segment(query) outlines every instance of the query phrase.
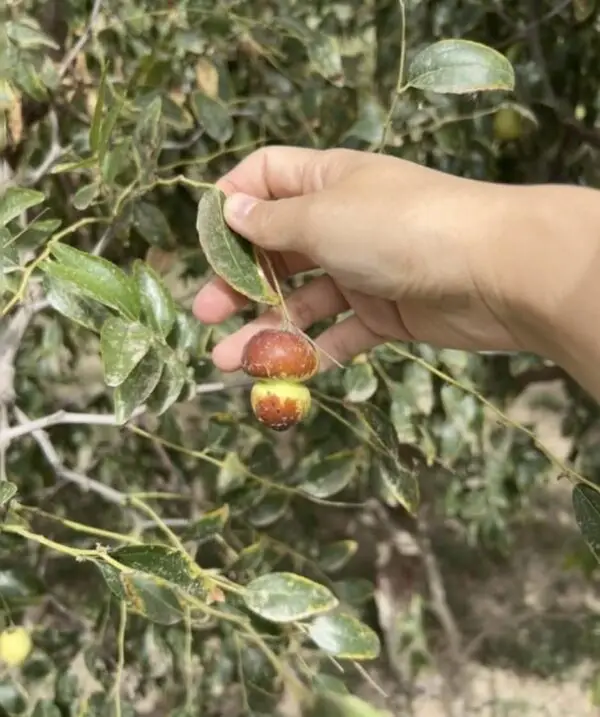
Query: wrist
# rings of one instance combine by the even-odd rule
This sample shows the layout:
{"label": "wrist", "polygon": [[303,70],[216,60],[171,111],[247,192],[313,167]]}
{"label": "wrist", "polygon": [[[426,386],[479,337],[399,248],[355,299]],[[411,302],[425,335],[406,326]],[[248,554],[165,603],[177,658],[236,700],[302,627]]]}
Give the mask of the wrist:
{"label": "wrist", "polygon": [[559,364],[596,397],[600,399],[600,373],[597,369],[600,359],[600,270],[600,195],[596,190],[572,186],[536,185],[524,187],[498,187],[500,193],[498,203],[501,216],[497,222],[494,249],[497,281],[503,286],[502,294],[511,330],[520,349],[536,353]]}

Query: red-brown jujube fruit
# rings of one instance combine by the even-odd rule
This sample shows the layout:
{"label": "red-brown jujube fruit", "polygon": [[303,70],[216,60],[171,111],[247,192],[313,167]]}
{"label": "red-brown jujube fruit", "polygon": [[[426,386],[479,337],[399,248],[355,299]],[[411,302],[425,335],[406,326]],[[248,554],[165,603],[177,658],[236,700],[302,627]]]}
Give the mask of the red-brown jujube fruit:
{"label": "red-brown jujube fruit", "polygon": [[267,381],[259,381],[253,385],[250,398],[254,414],[259,421],[276,431],[284,431],[297,424],[304,419],[310,410],[311,402],[310,392],[306,386],[288,381],[269,380]]}
{"label": "red-brown jujube fruit", "polygon": [[246,344],[242,358],[242,367],[246,374],[255,378],[297,381],[301,382],[309,380],[317,373],[319,366],[319,361],[317,352],[310,342],[299,334],[289,331],[277,329],[263,329],[252,337]]}

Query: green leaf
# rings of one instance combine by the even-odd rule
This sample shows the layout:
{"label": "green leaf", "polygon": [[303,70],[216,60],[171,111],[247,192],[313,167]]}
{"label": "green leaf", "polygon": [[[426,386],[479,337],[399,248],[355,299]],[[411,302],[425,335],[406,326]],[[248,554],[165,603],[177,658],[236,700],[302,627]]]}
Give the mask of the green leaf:
{"label": "green leaf", "polygon": [[466,40],[448,39],[431,44],[416,55],[408,68],[407,85],[426,91],[453,94],[471,93],[480,91],[497,90],[513,91],[515,84],[514,70],[508,59],[494,49],[482,44]]}
{"label": "green leaf", "polygon": [[201,597],[205,595],[204,583],[200,576],[200,570],[177,549],[158,544],[148,545],[131,545],[118,548],[110,552],[110,557],[122,564],[136,571],[157,577],[175,586],[192,595]]}
{"label": "green leaf", "polygon": [[33,49],[41,47],[46,47],[57,50],[60,49],[58,44],[52,38],[45,34],[31,18],[27,18],[22,21],[12,21],[6,23],[5,28],[7,36],[21,49]]}
{"label": "green leaf", "polygon": [[355,554],[358,548],[358,543],[353,540],[343,540],[334,542],[321,548],[318,563],[322,570],[330,573],[338,571],[346,565]]}
{"label": "green leaf", "polygon": [[198,90],[192,93],[191,100],[195,115],[209,137],[220,143],[224,143],[232,138],[234,131],[234,124],[227,107],[219,101]]}
{"label": "green leaf", "polygon": [[154,332],[166,339],[174,325],[176,314],[176,309],[174,300],[152,268],[140,260],[136,260],[133,265],[134,275],[138,285],[141,305],[142,315]]}
{"label": "green leaf", "polygon": [[584,538],[597,559],[600,561],[600,495],[593,487],[580,483],[574,486],[572,493],[572,500],[575,517],[579,528]]}
{"label": "green leaf", "polygon": [[225,504],[219,508],[204,514],[204,515],[190,523],[180,534],[181,540],[186,541],[194,541],[200,543],[222,534],[229,519],[229,506]]}
{"label": "green leaf", "polygon": [[157,386],[161,376],[164,363],[156,351],[152,347],[129,375],[125,381],[116,388],[113,396],[115,419],[118,424],[122,425],[130,419],[136,409],[144,403]]}
{"label": "green leaf", "polygon": [[299,490],[317,498],[327,498],[340,492],[353,480],[357,473],[356,459],[352,451],[345,451],[320,458],[318,462],[310,468],[307,478],[298,486]]}
{"label": "green leaf", "polygon": [[101,170],[104,183],[110,186],[114,183],[119,174],[131,165],[132,142],[131,137],[125,137],[117,146],[105,153],[101,163]]}
{"label": "green leaf", "polygon": [[330,610],[337,606],[338,602],[336,597],[325,587],[302,576],[286,572],[267,574],[259,577],[249,583],[244,590],[243,597],[248,608],[259,616],[272,622],[285,623],[304,619]]}
{"label": "green leaf", "polygon": [[173,244],[173,240],[171,229],[163,212],[154,204],[143,201],[135,203],[133,210],[133,226],[140,235],[150,244],[165,249],[171,248]]}
{"label": "green leaf", "polygon": [[272,305],[278,305],[280,300],[261,273],[252,244],[230,229],[223,218],[224,193],[214,188],[204,193],[199,203],[196,225],[201,246],[213,270],[233,288],[251,300]]}
{"label": "green leaf", "polygon": [[80,211],[87,209],[92,203],[98,194],[99,192],[99,185],[97,182],[93,182],[82,186],[75,194],[72,199],[73,206]]}
{"label": "green leaf", "polygon": [[7,481],[2,481],[0,484],[0,506],[2,506],[9,502],[14,496],[17,492],[17,487],[14,483]]}
{"label": "green leaf", "polygon": [[378,379],[371,364],[369,363],[356,363],[347,368],[344,372],[343,379],[343,385],[346,392],[345,399],[353,403],[361,403],[369,400],[374,394],[378,386]]}
{"label": "green leaf", "polygon": [[93,153],[98,152],[100,141],[102,122],[107,94],[107,80],[108,66],[104,65],[102,72],[95,103],[94,110],[89,132],[89,141],[90,147]]}
{"label": "green leaf", "polygon": [[376,633],[369,627],[351,615],[341,614],[319,615],[308,625],[308,633],[310,638],[324,651],[340,659],[363,660],[369,660],[377,658],[380,652],[380,642]]}
{"label": "green leaf", "polygon": [[372,463],[372,469],[384,488],[384,500],[390,507],[401,506],[414,516],[419,504],[420,494],[418,481],[415,473],[403,466],[399,461],[390,455],[381,454],[378,460],[374,459]]}
{"label": "green leaf", "polygon": [[61,243],[53,245],[51,250],[57,261],[44,263],[43,268],[46,273],[74,285],[81,294],[97,301],[106,306],[114,309],[128,319],[135,320],[140,316],[140,300],[135,283],[120,268],[103,258],[92,255]]}
{"label": "green leaf", "polygon": [[44,278],[44,287],[47,299],[54,310],[77,324],[96,332],[100,332],[102,326],[109,316],[108,311],[102,306],[88,301],[84,298],[73,293],[69,284],[55,277],[48,276]]}
{"label": "green leaf", "polygon": [[148,400],[148,406],[151,411],[157,415],[161,415],[171,407],[177,400],[180,396],[188,376],[187,366],[174,357],[167,360],[164,365],[161,377],[154,391]]}
{"label": "green leaf", "polygon": [[95,167],[97,163],[97,157],[94,155],[80,159],[58,163],[52,167],[49,173],[52,174],[57,174]]}
{"label": "green leaf", "polygon": [[364,578],[355,578],[357,579],[342,580],[335,582],[334,586],[335,592],[339,599],[343,602],[354,607],[359,607],[373,598],[374,590],[374,585],[368,580]]}
{"label": "green leaf", "polygon": [[307,717],[393,717],[392,712],[379,710],[363,700],[353,695],[344,695],[331,692],[317,693],[317,698],[310,711]]}
{"label": "green leaf", "polygon": [[[104,166],[104,161],[110,142],[113,130],[117,120],[125,103],[125,98],[121,98],[111,106],[106,116],[102,121],[100,131],[98,142],[98,159],[101,165]],[[127,143],[126,146],[130,147],[132,143]]]}
{"label": "green leaf", "polygon": [[122,384],[148,352],[152,343],[152,332],[145,326],[136,322],[128,322],[118,317],[112,317],[104,323],[101,332],[100,348],[104,369],[105,382],[108,386],[116,387]]}
{"label": "green leaf", "polygon": [[161,142],[161,127],[160,123],[162,111],[162,101],[161,97],[157,96],[151,100],[147,106],[142,109],[134,131],[134,141],[137,146],[149,150],[153,154],[159,149]]}
{"label": "green leaf", "polygon": [[0,593],[2,600],[8,603],[14,603],[31,602],[40,597],[46,592],[46,588],[35,573],[30,569],[20,565],[18,568],[14,567],[6,567],[0,568]]}
{"label": "green leaf", "polygon": [[589,18],[590,18],[595,11],[596,7],[596,0],[572,0],[573,4],[574,15],[577,22],[585,22]]}
{"label": "green leaf", "polygon": [[339,42],[336,37],[321,33],[315,34],[307,46],[308,57],[313,70],[337,87],[342,87],[344,83],[344,75]]}
{"label": "green leaf", "polygon": [[280,492],[270,492],[265,498],[247,512],[247,520],[256,528],[265,528],[272,525],[284,516],[288,509],[290,504],[290,495]]}
{"label": "green leaf", "polygon": [[59,708],[55,703],[55,702],[49,699],[39,699],[36,703],[30,717],[62,717],[62,714]]}
{"label": "green leaf", "polygon": [[8,715],[6,717],[15,717],[24,713],[26,706],[26,702],[21,690],[14,681],[8,679],[0,679],[0,714]]}
{"label": "green leaf", "polygon": [[13,219],[19,216],[26,210],[43,202],[46,197],[40,192],[26,188],[18,187],[9,187],[0,197],[0,227],[4,227]]}
{"label": "green leaf", "polygon": [[96,564],[112,593],[120,600],[124,600],[131,611],[144,617],[152,622],[163,625],[174,625],[181,621],[184,613],[176,594],[166,586],[160,583],[154,578],[141,572],[134,572],[122,573],[112,566],[98,561]]}
{"label": "green leaf", "polygon": [[187,353],[193,358],[199,358],[207,354],[208,341],[210,337],[210,329],[208,329],[187,311],[177,310],[174,333],[176,349],[181,353]]}

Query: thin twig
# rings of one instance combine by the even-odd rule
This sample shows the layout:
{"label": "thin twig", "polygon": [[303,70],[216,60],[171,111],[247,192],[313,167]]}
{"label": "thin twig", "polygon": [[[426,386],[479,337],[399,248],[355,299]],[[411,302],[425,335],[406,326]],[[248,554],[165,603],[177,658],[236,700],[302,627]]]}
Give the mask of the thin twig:
{"label": "thin twig", "polygon": [[65,150],[60,143],[59,138],[60,138],[58,118],[55,111],[51,110],[48,115],[51,131],[51,142],[50,147],[45,157],[38,166],[30,170],[25,175],[23,184],[28,186],[37,184],[48,172],[61,156]]}
{"label": "thin twig", "polygon": [[58,70],[58,76],[61,80],[67,72],[81,50],[88,40],[91,34],[103,4],[103,0],[95,0],[89,19],[88,23],[83,33],[79,39],[63,59]]}
{"label": "thin twig", "polygon": [[[96,493],[109,502],[119,505],[125,505],[128,501],[127,495],[115,489],[105,485],[85,475],[66,468],[63,464],[56,450],[45,432],[38,428],[30,432],[55,473],[58,477],[78,485],[82,490]],[[16,406],[13,410],[20,424],[29,424],[34,423]]]}
{"label": "thin twig", "polygon": [[[0,432],[0,445],[4,446],[15,439],[52,426],[72,424],[79,425],[96,425],[115,426],[119,425],[113,414],[101,414],[69,412],[61,410],[34,420],[27,419],[20,421],[20,425],[7,428]],[[245,385],[246,381],[244,383],[234,384],[236,383],[214,382],[196,385],[194,394],[199,395],[207,393],[219,392],[231,387],[232,388]],[[132,419],[141,416],[148,408],[144,405],[137,408],[132,415]],[[0,362],[2,357],[0,354]]]}

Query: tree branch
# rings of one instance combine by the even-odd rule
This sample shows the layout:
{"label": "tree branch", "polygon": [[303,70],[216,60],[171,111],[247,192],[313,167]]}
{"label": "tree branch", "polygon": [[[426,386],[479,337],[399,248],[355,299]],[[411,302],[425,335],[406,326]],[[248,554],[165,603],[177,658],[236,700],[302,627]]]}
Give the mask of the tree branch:
{"label": "tree branch", "polygon": [[103,4],[103,0],[95,0],[87,25],[83,33],[79,39],[63,59],[58,70],[58,75],[61,80],[67,72],[79,53],[87,42],[93,30]]}

